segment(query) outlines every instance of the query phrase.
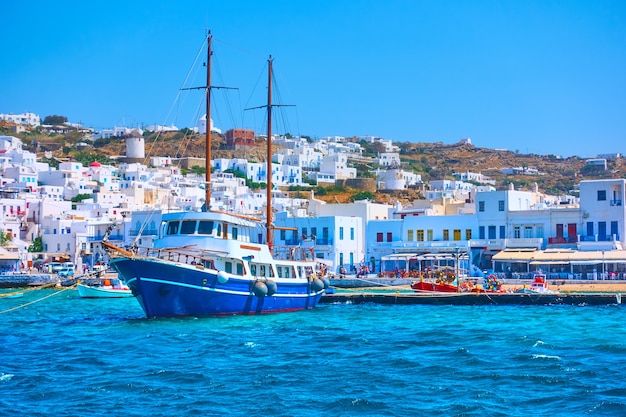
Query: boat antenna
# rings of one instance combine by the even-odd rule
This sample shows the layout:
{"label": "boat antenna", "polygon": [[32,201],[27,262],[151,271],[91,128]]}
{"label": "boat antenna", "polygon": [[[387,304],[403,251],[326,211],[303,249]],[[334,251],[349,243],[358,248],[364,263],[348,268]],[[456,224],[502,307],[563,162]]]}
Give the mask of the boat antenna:
{"label": "boat antenna", "polygon": [[212,46],[212,36],[210,31],[208,31],[207,38],[207,44],[206,81],[206,86],[183,88],[182,90],[204,89],[206,96],[206,121],[205,144],[206,149],[205,152],[206,165],[205,184],[205,204],[203,207],[203,211],[210,211],[211,181],[210,173],[211,175],[211,119],[210,115],[211,111],[211,89],[238,89],[233,87],[215,86],[211,85],[212,63],[212,57],[213,53]]}

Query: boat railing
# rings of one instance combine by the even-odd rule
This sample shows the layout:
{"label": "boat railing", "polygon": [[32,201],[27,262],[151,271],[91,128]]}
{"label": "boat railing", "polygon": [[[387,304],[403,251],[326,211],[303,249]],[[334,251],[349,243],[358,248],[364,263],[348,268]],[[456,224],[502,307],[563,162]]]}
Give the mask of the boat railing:
{"label": "boat railing", "polygon": [[274,259],[280,260],[301,261],[313,261],[315,258],[314,247],[292,246],[275,246],[273,249],[273,255]]}
{"label": "boat railing", "polygon": [[207,254],[201,251],[186,249],[182,250],[178,249],[160,248],[142,247],[136,246],[131,248],[131,252],[138,257],[157,258],[155,259],[166,260],[191,265],[202,268],[215,269],[213,260],[208,258]]}

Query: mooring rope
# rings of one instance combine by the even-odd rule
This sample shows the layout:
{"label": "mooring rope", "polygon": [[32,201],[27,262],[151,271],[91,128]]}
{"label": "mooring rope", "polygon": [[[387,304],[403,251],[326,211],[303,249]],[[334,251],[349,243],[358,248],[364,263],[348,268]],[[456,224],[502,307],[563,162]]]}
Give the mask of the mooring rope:
{"label": "mooring rope", "polygon": [[55,296],[76,286],[76,284],[71,285],[73,286],[69,286],[61,290],[32,301],[12,308],[6,310],[0,311],[0,315],[11,311],[17,310],[36,303],[44,300],[51,297]]}

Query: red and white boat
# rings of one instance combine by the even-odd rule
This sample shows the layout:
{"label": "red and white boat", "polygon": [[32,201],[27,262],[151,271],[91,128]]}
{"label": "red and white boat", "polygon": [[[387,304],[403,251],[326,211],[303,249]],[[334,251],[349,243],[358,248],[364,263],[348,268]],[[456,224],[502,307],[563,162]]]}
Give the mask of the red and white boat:
{"label": "red and white boat", "polygon": [[460,292],[459,288],[455,285],[440,281],[426,281],[422,280],[411,283],[411,288],[417,292]]}
{"label": "red and white boat", "polygon": [[533,280],[530,285],[530,287],[526,287],[526,285],[522,288],[515,292],[522,293],[528,293],[551,294],[555,294],[559,291],[548,289],[548,281],[545,275],[539,272],[533,276]]}
{"label": "red and white boat", "polygon": [[483,285],[479,286],[468,280],[461,283],[460,287],[456,286],[458,281],[456,279],[452,282],[447,282],[443,280],[437,280],[433,281],[429,280],[422,280],[414,282],[410,285],[412,289],[417,292],[454,292],[465,293],[469,292],[476,293],[500,293],[506,291],[502,289],[502,285],[495,275],[491,275],[485,279]]}

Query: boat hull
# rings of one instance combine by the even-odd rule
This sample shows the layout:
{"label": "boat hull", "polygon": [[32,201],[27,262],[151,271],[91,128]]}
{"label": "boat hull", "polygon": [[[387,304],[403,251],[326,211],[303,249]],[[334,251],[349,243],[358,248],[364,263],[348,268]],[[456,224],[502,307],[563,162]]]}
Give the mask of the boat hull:
{"label": "boat hull", "polygon": [[274,279],[277,285],[276,292],[272,295],[256,296],[252,288],[258,280],[230,277],[225,282],[221,282],[216,271],[153,258],[117,258],[110,263],[118,272],[119,277],[131,288],[147,317],[212,316],[241,314],[245,315],[295,311],[315,308],[325,290],[314,291],[307,279]]}
{"label": "boat hull", "polygon": [[78,283],[77,288],[79,295],[83,298],[121,298],[132,297],[133,295],[132,291],[125,289],[106,288],[79,284]]}
{"label": "boat hull", "polygon": [[411,284],[411,288],[415,291],[420,292],[458,292],[459,290],[456,285],[452,285],[443,283],[430,282],[424,281],[418,281]]}

